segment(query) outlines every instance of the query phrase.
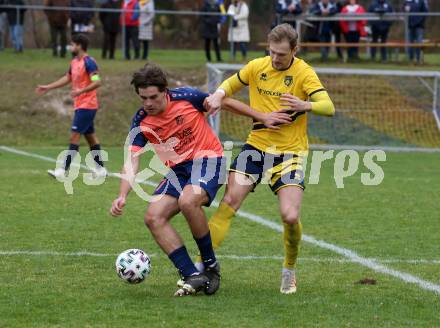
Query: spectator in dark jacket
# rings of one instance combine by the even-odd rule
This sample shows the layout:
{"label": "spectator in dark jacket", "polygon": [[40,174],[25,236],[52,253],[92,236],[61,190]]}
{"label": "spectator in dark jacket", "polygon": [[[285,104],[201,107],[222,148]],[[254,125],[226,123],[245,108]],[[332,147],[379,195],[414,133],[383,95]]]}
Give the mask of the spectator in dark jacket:
{"label": "spectator in dark jacket", "polygon": [[[336,5],[328,0],[322,0],[315,4],[310,11],[310,13],[318,16],[327,17],[335,15],[337,13],[337,9]],[[327,43],[331,41],[332,32],[333,28],[333,21],[322,21],[318,23],[317,31],[318,30],[319,41]],[[329,47],[321,47],[321,60],[327,60],[329,52]]]}
{"label": "spectator in dark jacket", "polygon": [[[413,16],[409,16],[408,22],[409,34],[409,41],[412,43],[419,43],[423,42],[423,37],[424,33],[425,23],[426,16],[422,15],[415,15]],[[428,5],[426,0],[405,0],[403,10],[408,13],[424,13],[428,12]],[[409,60],[411,61],[415,60],[419,64],[421,60],[421,49],[409,47]]]}
{"label": "spectator in dark jacket", "polygon": [[[372,42],[375,43],[379,42],[383,43],[387,42],[388,35],[391,25],[391,20],[378,20],[376,21],[372,21],[370,22],[372,34]],[[386,0],[375,0],[369,5],[368,12],[382,15],[386,13],[390,13],[394,11],[390,3]],[[382,47],[381,50],[381,57],[382,61],[387,61],[387,53],[386,48]],[[376,57],[376,47],[371,47],[371,57],[374,61]]]}
{"label": "spectator in dark jacket", "polygon": [[[100,12],[99,17],[102,24],[104,34],[102,50],[102,58],[105,59],[107,58],[107,53],[109,53],[109,59],[114,59],[114,55],[116,46],[116,40],[119,30],[120,12]],[[121,0],[106,0],[100,7],[104,9],[108,9],[119,10],[121,7]]]}
{"label": "spectator in dark jacket", "polygon": [[[211,61],[210,45],[211,41],[213,43],[217,61],[221,63],[221,57],[218,39],[219,37],[218,25],[220,22],[222,16],[210,15],[202,15],[201,20],[201,35],[205,42],[205,52],[208,63]],[[213,13],[221,13],[220,6],[216,2],[216,0],[205,0],[204,4],[201,10],[202,12]]]}
{"label": "spectator in dark jacket", "polygon": [[282,23],[286,22],[292,25],[296,30],[296,23],[293,17],[301,14],[302,12],[301,1],[297,0],[277,0],[275,6],[276,19],[273,25],[273,27]]}
{"label": "spectator in dark jacket", "polygon": [[74,8],[94,8],[94,0],[71,0],[71,4],[72,10],[70,13],[71,23],[71,31],[72,35],[74,34],[81,33],[85,34],[89,33],[93,31],[93,27],[91,23],[94,16],[94,11],[90,10],[90,11],[79,10],[75,11]]}
{"label": "spectator in dark jacket", "polygon": [[[12,42],[14,48],[16,52],[23,52],[23,28],[26,9],[21,9],[17,12],[15,8],[13,9],[7,9],[6,13],[7,13],[9,25],[10,35]],[[6,4],[13,5],[23,5],[25,4],[23,0],[10,0]]]}
{"label": "spectator in dark jacket", "polygon": [[[54,57],[58,56],[58,47],[60,47],[60,57],[66,57],[67,35],[67,26],[69,18],[69,11],[65,10],[60,11],[56,10],[46,10],[45,12],[49,22],[51,38],[51,44]],[[70,7],[70,0],[45,0],[43,5],[50,7]],[[60,41],[58,44],[58,36]]]}

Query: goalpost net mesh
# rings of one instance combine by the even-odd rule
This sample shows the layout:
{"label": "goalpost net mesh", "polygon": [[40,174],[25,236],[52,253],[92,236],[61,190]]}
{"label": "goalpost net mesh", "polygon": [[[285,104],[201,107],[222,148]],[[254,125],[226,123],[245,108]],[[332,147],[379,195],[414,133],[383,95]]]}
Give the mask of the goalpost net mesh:
{"label": "goalpost net mesh", "polygon": [[[440,87],[439,82],[440,72],[372,70],[356,69],[317,68],[316,70],[324,86],[328,91],[336,107],[336,115],[331,118],[308,114],[308,134],[310,143],[320,145],[343,145],[436,148],[440,147],[440,123],[438,119],[440,111],[438,95]],[[223,110],[219,117],[209,119],[223,141],[230,140],[241,143],[245,141],[252,125],[252,120]],[[208,64],[208,90],[213,93],[223,80],[236,73],[243,66],[231,64]],[[248,88],[244,88],[235,97],[249,104]]]}

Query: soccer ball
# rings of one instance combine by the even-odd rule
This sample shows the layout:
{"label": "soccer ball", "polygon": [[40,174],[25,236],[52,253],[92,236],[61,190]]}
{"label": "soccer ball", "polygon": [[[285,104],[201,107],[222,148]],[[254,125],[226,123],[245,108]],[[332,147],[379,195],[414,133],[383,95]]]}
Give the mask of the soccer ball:
{"label": "soccer ball", "polygon": [[142,282],[149,274],[151,270],[151,262],[149,256],[143,251],[139,249],[128,249],[120,254],[117,258],[115,263],[116,267],[116,271],[119,277],[125,281],[131,284],[136,284]]}

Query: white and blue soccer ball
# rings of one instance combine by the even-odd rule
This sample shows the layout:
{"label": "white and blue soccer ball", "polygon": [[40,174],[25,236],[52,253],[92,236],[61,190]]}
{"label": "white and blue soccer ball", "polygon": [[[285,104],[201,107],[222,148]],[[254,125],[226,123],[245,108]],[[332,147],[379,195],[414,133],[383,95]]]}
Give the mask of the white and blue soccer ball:
{"label": "white and blue soccer ball", "polygon": [[149,274],[151,270],[151,261],[148,255],[143,251],[139,249],[128,249],[120,254],[117,258],[115,263],[116,267],[116,271],[119,277],[125,281],[131,284],[136,284],[142,282]]}

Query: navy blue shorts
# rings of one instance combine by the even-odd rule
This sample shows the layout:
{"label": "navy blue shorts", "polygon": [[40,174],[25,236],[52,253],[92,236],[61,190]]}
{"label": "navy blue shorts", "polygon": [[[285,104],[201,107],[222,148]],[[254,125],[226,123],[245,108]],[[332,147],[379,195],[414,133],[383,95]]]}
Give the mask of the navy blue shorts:
{"label": "navy blue shorts", "polygon": [[186,185],[194,185],[199,186],[206,191],[209,199],[205,206],[209,206],[214,199],[218,190],[226,181],[226,158],[222,157],[218,157],[214,158],[202,158],[183,162],[172,167],[168,173],[157,187],[154,193],[156,195],[166,194],[176,198],[179,198],[183,190]]}
{"label": "navy blue shorts", "polygon": [[240,152],[231,165],[229,171],[240,173],[249,177],[254,182],[254,188],[260,183],[265,173],[269,174],[269,184],[271,189],[275,194],[282,188],[286,186],[296,186],[304,190],[304,173],[302,167],[302,160],[298,155],[289,153],[277,155],[272,154],[261,151],[249,144],[245,144],[242,148]]}
{"label": "navy blue shorts", "polygon": [[81,134],[89,134],[94,133],[94,120],[97,110],[85,109],[76,109],[75,112],[73,120],[71,129],[73,132],[77,132]]}

